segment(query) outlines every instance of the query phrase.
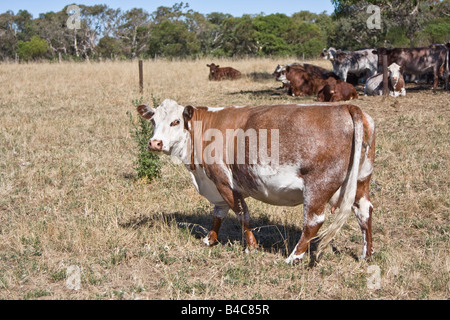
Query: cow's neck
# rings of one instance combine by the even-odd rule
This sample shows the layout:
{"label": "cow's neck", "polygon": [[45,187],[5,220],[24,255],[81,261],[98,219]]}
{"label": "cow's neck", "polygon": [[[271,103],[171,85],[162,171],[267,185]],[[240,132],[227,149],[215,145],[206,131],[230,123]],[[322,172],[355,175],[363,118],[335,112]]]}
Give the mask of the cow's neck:
{"label": "cow's neck", "polygon": [[191,119],[188,124],[189,130],[185,131],[187,136],[185,145],[185,149],[186,153],[184,156],[185,157],[183,161],[188,169],[192,171],[195,171],[196,164],[202,164],[202,158],[203,136],[205,128],[209,127],[209,118],[210,112],[204,107],[197,107]]}
{"label": "cow's neck", "polygon": [[186,131],[185,132],[185,136],[183,140],[173,146],[170,152],[170,156],[174,156],[180,160],[185,164],[190,164],[191,162],[191,138],[190,134]]}

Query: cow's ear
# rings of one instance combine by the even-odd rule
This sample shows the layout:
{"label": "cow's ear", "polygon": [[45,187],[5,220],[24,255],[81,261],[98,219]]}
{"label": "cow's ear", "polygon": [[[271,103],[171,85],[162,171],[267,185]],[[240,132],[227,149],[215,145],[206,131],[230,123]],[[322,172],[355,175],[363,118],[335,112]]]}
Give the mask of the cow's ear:
{"label": "cow's ear", "polygon": [[205,66],[210,67],[210,65],[208,64]]}
{"label": "cow's ear", "polygon": [[216,65],[216,68],[219,68],[220,66],[221,65]]}
{"label": "cow's ear", "polygon": [[141,105],[137,107],[137,109],[138,113],[144,118],[148,120],[149,119],[154,116],[155,110],[155,109],[146,105]]}
{"label": "cow's ear", "polygon": [[378,54],[378,51],[377,50],[373,50],[372,53],[374,54]]}
{"label": "cow's ear", "polygon": [[195,108],[194,107],[189,105],[185,107],[183,112],[184,126],[186,130],[189,130],[188,123],[192,118],[194,113]]}
{"label": "cow's ear", "polygon": [[286,66],[285,71],[286,69],[287,74],[290,70],[292,68],[290,66]]}

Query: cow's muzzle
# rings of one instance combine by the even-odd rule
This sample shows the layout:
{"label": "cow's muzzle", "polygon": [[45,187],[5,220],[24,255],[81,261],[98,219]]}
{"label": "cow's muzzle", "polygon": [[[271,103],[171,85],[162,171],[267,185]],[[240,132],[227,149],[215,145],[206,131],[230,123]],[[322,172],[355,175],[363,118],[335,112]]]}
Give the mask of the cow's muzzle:
{"label": "cow's muzzle", "polygon": [[151,151],[162,151],[163,147],[163,142],[160,140],[151,140],[148,145],[148,149]]}

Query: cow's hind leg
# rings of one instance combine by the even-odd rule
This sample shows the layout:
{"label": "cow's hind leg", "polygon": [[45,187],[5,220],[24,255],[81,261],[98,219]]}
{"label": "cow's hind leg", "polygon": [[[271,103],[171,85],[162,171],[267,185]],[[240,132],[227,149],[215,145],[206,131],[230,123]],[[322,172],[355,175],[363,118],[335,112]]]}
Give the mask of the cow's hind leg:
{"label": "cow's hind leg", "polygon": [[369,257],[373,254],[372,239],[372,216],[373,206],[370,201],[369,187],[370,183],[370,176],[362,181],[358,181],[358,184],[355,201],[353,208],[353,212],[354,211],[362,232],[363,240],[363,248],[361,256],[361,260]]}
{"label": "cow's hind leg", "polygon": [[370,200],[370,182],[372,174],[375,154],[375,137],[373,124],[367,123],[369,124],[365,124],[366,132],[365,137],[367,137],[366,156],[362,164],[360,174],[362,175],[358,178],[355,202],[352,209],[353,209],[362,232],[363,242],[363,248],[361,256],[361,260],[369,257],[373,254],[372,235],[372,218],[373,206]]}
{"label": "cow's hind leg", "polygon": [[208,246],[213,246],[217,244],[218,242],[218,235],[221,225],[227,214],[230,208],[226,205],[220,206],[216,205],[214,208],[213,219],[213,223],[211,229],[208,234],[203,240],[204,243]]}
{"label": "cow's hind leg", "polygon": [[310,243],[316,236],[325,219],[324,209],[325,209],[326,202],[321,201],[311,204],[305,203],[303,208],[304,212],[304,222],[302,234],[300,240],[291,254],[285,261],[289,264],[292,264],[301,260],[308,248]]}

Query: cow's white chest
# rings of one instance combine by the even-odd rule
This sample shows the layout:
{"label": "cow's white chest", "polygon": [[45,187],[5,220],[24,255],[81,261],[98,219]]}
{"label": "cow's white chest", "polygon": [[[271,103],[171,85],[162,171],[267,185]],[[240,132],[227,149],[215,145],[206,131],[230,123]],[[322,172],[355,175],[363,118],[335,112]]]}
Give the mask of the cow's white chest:
{"label": "cow's white chest", "polygon": [[196,167],[195,171],[189,171],[191,176],[192,182],[195,187],[200,194],[213,204],[217,206],[222,206],[227,204],[223,199],[218,190],[214,182],[208,178],[203,168],[199,167]]}

